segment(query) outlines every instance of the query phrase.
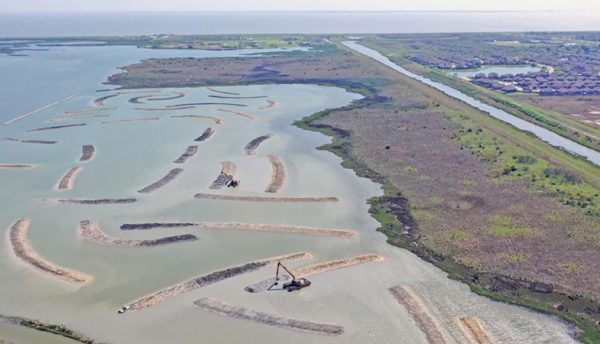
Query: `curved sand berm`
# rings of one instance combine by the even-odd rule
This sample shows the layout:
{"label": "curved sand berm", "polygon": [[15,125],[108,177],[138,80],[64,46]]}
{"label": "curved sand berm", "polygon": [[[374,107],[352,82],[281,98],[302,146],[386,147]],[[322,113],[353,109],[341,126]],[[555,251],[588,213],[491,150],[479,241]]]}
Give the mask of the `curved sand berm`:
{"label": "curved sand berm", "polygon": [[[377,254],[367,254],[359,256],[342,259],[327,261],[306,266],[293,270],[292,272],[297,278],[302,277],[307,277],[344,268],[366,263],[382,261],[386,258],[384,256]],[[248,292],[256,293],[268,290],[269,288],[273,286],[275,282],[275,278],[270,278],[248,286],[243,289]],[[285,282],[291,279],[290,275],[283,273],[280,282]]]}
{"label": "curved sand berm", "polygon": [[172,92],[173,96],[159,97],[154,96],[154,95],[148,98],[147,100],[152,101],[158,101],[171,100],[181,98],[185,96],[186,94],[182,92]]}
{"label": "curved sand berm", "polygon": [[82,145],[82,154],[79,160],[80,161],[82,162],[91,160],[92,159],[94,155],[96,150],[94,145],[93,145],[85,144],[87,145]]}
{"label": "curved sand berm", "polygon": [[[64,111],[64,114],[78,114],[85,113],[103,111],[114,110],[117,108],[115,107],[108,107],[104,108],[88,108],[76,109],[72,110]],[[74,117],[72,116],[68,117],[65,118],[67,118]]]}
{"label": "curved sand berm", "polygon": [[239,93],[231,92],[224,91],[216,89],[212,87],[207,87],[207,91],[208,90],[212,92],[224,94],[233,95],[239,96],[240,94]]}
{"label": "curved sand berm", "polygon": [[399,303],[403,305],[421,331],[424,333],[429,344],[446,344],[447,342],[438,322],[429,312],[427,308],[423,303],[422,300],[409,289],[401,286],[396,286],[389,289],[390,292]]}
{"label": "curved sand berm", "polygon": [[330,202],[335,202],[340,201],[335,197],[283,197],[261,196],[247,196],[227,195],[223,195],[200,193],[198,193],[193,196],[199,199],[220,200],[239,201],[262,202],[276,202],[299,203],[306,203],[311,202],[315,203]]}
{"label": "curved sand berm", "polygon": [[140,310],[155,305],[168,299],[187,292],[227,279],[246,273],[258,270],[279,261],[293,261],[303,259],[308,259],[312,257],[308,252],[299,252],[282,256],[267,258],[260,260],[250,262],[237,266],[203,275],[156,292],[147,296],[136,300],[129,304],[132,310]]}
{"label": "curved sand berm", "polygon": [[236,172],[237,168],[236,164],[230,161],[221,162],[222,167],[221,171],[217,177],[208,188],[213,189],[220,189],[225,186],[228,182],[232,180]]}
{"label": "curved sand berm", "polygon": [[141,230],[157,228],[170,228],[193,227],[204,229],[221,229],[244,230],[282,232],[311,234],[336,237],[350,237],[355,235],[355,231],[343,229],[333,229],[316,227],[266,224],[259,224],[232,222],[181,222],[177,223],[148,223],[126,224],[121,225],[121,230]]}
{"label": "curved sand berm", "polygon": [[27,164],[12,164],[2,163],[4,164],[0,164],[0,169],[20,169],[31,168],[35,167],[35,165]]}
{"label": "curved sand berm", "polygon": [[172,115],[171,118],[195,118],[210,119],[214,121],[216,125],[217,124],[220,125],[224,123],[224,120],[218,117],[206,115]]}
{"label": "curved sand berm", "polygon": [[272,100],[266,100],[266,104],[267,103],[265,106],[258,108],[261,110],[262,110],[266,109],[271,108],[277,105],[277,102]]}
{"label": "curved sand berm", "polygon": [[9,242],[13,252],[17,258],[39,270],[72,283],[83,284],[90,283],[93,279],[92,275],[58,266],[46,260],[37,254],[29,244],[26,236],[31,222],[30,219],[22,218],[14,222],[9,229]]}
{"label": "curved sand berm", "polygon": [[98,98],[94,100],[94,103],[98,106],[103,106],[105,105],[104,101],[110,98],[118,96],[121,93],[114,93],[116,94],[111,94],[104,96]]}
{"label": "curved sand berm", "polygon": [[170,182],[176,178],[183,172],[183,168],[174,168],[166,175],[157,181],[137,191],[139,193],[150,193],[162,187]]}
{"label": "curved sand berm", "polygon": [[179,107],[160,108],[134,108],[134,110],[143,111],[167,111],[176,110],[191,109],[196,107],[194,106],[177,106]]}
{"label": "curved sand berm", "polygon": [[231,113],[242,117],[251,120],[255,120],[256,118],[255,116],[250,114],[239,112],[234,111],[225,109],[218,109],[218,111],[222,112]]}
{"label": "curved sand berm", "polygon": [[201,136],[197,137],[194,141],[199,142],[205,141],[213,135],[215,131],[215,129],[211,127],[205,129]]}
{"label": "curved sand berm", "polygon": [[272,134],[266,134],[255,138],[248,143],[244,148],[244,151],[245,149],[247,155],[253,155],[255,154],[257,149],[262,142],[272,137]]}
{"label": "curved sand berm", "polygon": [[463,316],[457,318],[458,324],[461,329],[472,344],[494,344],[494,343],[485,331],[482,326],[478,318],[469,316]]}
{"label": "curved sand berm", "polygon": [[194,145],[187,147],[184,153],[175,160],[174,163],[184,163],[190,158],[196,154],[198,150],[198,146]]}
{"label": "curved sand berm", "polygon": [[78,166],[70,168],[61,179],[58,184],[57,187],[58,190],[71,190],[74,186],[75,181],[78,175],[82,172],[83,168],[84,167]]}
{"label": "curved sand berm", "polygon": [[98,244],[110,246],[139,247],[148,247],[164,245],[185,241],[193,241],[197,240],[197,237],[191,234],[163,237],[158,239],[146,240],[142,240],[122,239],[111,237],[102,232],[97,223],[89,220],[82,220],[77,230],[77,234],[84,239]]}
{"label": "curved sand berm", "polygon": [[287,329],[316,334],[329,335],[341,335],[344,331],[344,327],[336,325],[299,320],[273,315],[239,306],[234,306],[212,298],[203,298],[194,302],[195,305],[206,311],[227,317],[246,320],[270,326]]}
{"label": "curved sand berm", "polygon": [[278,156],[272,155],[268,155],[267,158],[271,164],[272,169],[272,173],[270,182],[264,192],[270,193],[274,193],[279,191],[283,185],[286,179],[286,172],[285,167],[282,160]]}

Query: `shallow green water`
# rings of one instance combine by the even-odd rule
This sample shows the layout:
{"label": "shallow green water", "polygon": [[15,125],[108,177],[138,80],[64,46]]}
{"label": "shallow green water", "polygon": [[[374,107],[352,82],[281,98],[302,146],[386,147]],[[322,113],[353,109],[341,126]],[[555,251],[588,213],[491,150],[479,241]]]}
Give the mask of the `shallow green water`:
{"label": "shallow green water", "polygon": [[[460,344],[467,341],[455,322],[458,315],[478,316],[497,343],[573,343],[563,322],[523,309],[489,301],[470,292],[466,286],[447,279],[444,273],[408,252],[386,244],[384,236],[374,231],[378,224],[368,215],[365,199],[381,193],[379,186],[340,167],[340,160],[332,154],[314,148],[330,141],[327,137],[290,126],[291,121],[321,110],[346,105],[360,96],[336,88],[307,85],[271,85],[220,88],[246,96],[266,95],[278,105],[264,110],[265,99],[230,100],[246,107],[204,106],[189,110],[141,111],[134,108],[158,107],[180,103],[220,101],[204,88],[176,89],[187,94],[184,98],[138,105],[127,101],[136,94],[121,95],[106,101],[110,117],[86,120],[87,126],[27,133],[28,129],[75,122],[49,123],[48,119],[65,116],[64,110],[95,107],[92,100],[106,93],[88,92],[8,126],[0,126],[0,136],[60,141],[55,145],[35,145],[0,140],[1,163],[34,163],[37,168],[26,170],[0,170],[0,228],[6,228],[19,217],[29,217],[33,221],[28,236],[33,247],[51,262],[94,275],[94,283],[77,288],[31,268],[12,257],[5,235],[0,236],[0,313],[24,316],[54,323],[63,323],[103,342],[148,343],[226,342],[425,343],[425,338],[408,314],[386,290],[395,285],[407,285],[417,293],[447,331],[450,339]],[[122,305],[154,291],[200,275],[253,260],[305,250],[315,256],[311,261],[288,264],[294,266],[369,253],[384,254],[386,261],[367,264],[311,277],[313,286],[298,293],[271,292],[248,294],[243,287],[274,275],[272,269],[246,274],[174,298],[148,309],[117,316],[116,310]],[[305,334],[207,314],[191,304],[200,297],[214,297],[233,304],[285,316],[342,325],[346,333],[338,337]],[[158,221],[231,221],[312,226],[353,229],[359,233],[353,238],[334,238],[297,234],[227,230],[171,229],[140,231],[119,231],[120,224]],[[263,196],[271,174],[266,154],[280,155],[287,169],[287,180],[278,196],[337,196],[341,202],[308,204],[231,202],[193,199],[195,192]],[[166,235],[190,233],[199,236],[199,241],[152,248],[105,247],[79,239],[74,232],[80,220],[95,219],[108,235],[125,238],[155,238]],[[235,161],[241,185],[238,189],[208,190],[210,183],[218,175],[221,160]],[[49,203],[42,198],[116,198],[136,196],[140,202],[124,205],[87,206]],[[217,130],[211,138],[199,144],[199,152],[182,166],[172,163],[209,125]],[[184,167],[184,173],[171,183],[148,195],[136,194],[137,190],[161,178],[173,167]],[[55,191],[54,186],[69,167],[81,165],[85,167],[71,191]],[[251,139],[270,132],[274,136],[261,144],[256,155],[246,156],[243,148]],[[98,150],[92,162],[78,163],[82,144],[94,144]],[[224,119],[222,126],[205,119],[171,118],[170,115],[214,115]],[[159,121],[101,124],[107,120],[136,118],[158,115]],[[230,113],[220,112],[219,108],[253,114],[258,118],[254,122]]]}

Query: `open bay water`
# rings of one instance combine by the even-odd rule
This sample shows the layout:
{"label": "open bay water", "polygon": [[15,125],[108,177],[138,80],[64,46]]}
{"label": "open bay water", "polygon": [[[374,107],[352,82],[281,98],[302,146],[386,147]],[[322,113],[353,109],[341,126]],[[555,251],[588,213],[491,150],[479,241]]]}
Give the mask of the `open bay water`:
{"label": "open bay water", "polygon": [[400,11],[371,12],[182,12],[101,12],[92,13],[80,12],[58,13],[0,13],[0,37],[31,37],[109,35],[143,35],[163,33],[182,34],[236,34],[315,33],[417,33],[440,32],[495,32],[518,31],[585,31],[600,30],[600,11],[582,11],[480,12],[442,11],[438,12]]}

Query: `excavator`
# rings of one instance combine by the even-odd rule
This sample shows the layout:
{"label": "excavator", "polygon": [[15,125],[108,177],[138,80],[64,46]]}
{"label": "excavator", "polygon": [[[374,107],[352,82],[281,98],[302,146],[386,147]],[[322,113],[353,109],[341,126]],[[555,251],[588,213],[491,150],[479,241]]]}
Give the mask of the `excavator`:
{"label": "excavator", "polygon": [[288,269],[279,261],[277,265],[275,280],[274,285],[278,285],[279,281],[279,276],[280,268],[284,269],[291,277],[293,279],[289,282],[282,284],[282,288],[290,292],[308,287],[312,284],[307,278],[302,278],[296,279],[295,275]]}

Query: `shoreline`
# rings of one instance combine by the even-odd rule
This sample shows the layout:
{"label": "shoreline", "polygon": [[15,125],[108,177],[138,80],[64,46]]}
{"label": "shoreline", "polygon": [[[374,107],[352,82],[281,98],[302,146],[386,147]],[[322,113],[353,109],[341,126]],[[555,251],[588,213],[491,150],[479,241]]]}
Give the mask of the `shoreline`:
{"label": "shoreline", "polygon": [[81,272],[56,265],[40,256],[30,245],[26,236],[31,222],[29,218],[22,218],[15,221],[7,232],[12,252],[16,258],[37,270],[68,282],[79,284],[87,284],[93,282],[93,276]]}

